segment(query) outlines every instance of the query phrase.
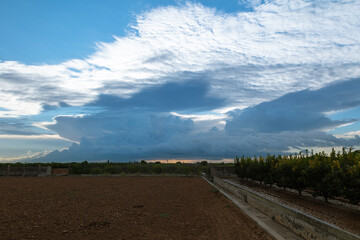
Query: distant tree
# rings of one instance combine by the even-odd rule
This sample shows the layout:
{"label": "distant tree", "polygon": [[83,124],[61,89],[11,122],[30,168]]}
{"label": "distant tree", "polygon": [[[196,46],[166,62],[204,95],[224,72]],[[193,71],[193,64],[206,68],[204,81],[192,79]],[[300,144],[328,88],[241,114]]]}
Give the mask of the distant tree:
{"label": "distant tree", "polygon": [[201,160],[200,165],[205,166],[209,163],[206,161],[202,161]]}

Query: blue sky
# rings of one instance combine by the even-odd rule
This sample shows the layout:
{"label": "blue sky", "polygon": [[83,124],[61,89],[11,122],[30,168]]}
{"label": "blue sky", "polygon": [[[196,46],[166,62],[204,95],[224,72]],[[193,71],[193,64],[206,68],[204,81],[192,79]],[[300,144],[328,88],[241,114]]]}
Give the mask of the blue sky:
{"label": "blue sky", "polygon": [[[81,0],[68,0],[58,1],[36,0],[29,1],[25,0],[2,0],[0,3],[0,35],[0,56],[1,60],[15,60],[30,64],[54,64],[74,58],[84,58],[95,51],[95,42],[110,42],[114,40],[112,36],[126,36],[127,31],[132,31],[127,26],[136,19],[136,15],[160,6],[175,5],[180,5],[186,1],[179,1],[157,0],[152,1],[130,0],[105,0],[103,1],[91,0],[85,2]],[[218,0],[196,1],[204,3],[210,7],[215,7],[221,11],[226,12],[234,12],[248,9],[248,7],[240,5],[236,0],[223,2]]]}
{"label": "blue sky", "polygon": [[103,160],[124,161],[144,159],[224,159],[243,154],[249,155],[272,153],[276,154],[309,149],[329,149],[333,147],[360,146],[360,36],[360,3],[356,1],[286,1],[282,0],[192,1],[86,1],[33,1],[1,0],[0,8],[0,161],[66,161]]}

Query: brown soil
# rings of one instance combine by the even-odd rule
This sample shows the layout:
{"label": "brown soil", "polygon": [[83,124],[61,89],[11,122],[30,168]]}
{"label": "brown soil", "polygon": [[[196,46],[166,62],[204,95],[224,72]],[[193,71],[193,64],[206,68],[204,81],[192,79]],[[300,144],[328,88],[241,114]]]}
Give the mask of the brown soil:
{"label": "brown soil", "polygon": [[300,196],[294,192],[286,191],[276,188],[250,181],[244,180],[237,178],[232,178],[228,180],[231,180],[237,182],[250,188],[258,192],[264,193],[275,199],[280,202],[297,209],[322,220],[333,224],[341,228],[354,233],[360,236],[360,211],[356,209],[336,204],[327,203],[321,200],[317,199],[307,196]]}
{"label": "brown soil", "polygon": [[227,239],[271,239],[271,237],[247,217],[242,214],[240,210],[201,178],[169,177],[38,177],[31,178],[15,177],[5,177],[0,179],[0,239]]}

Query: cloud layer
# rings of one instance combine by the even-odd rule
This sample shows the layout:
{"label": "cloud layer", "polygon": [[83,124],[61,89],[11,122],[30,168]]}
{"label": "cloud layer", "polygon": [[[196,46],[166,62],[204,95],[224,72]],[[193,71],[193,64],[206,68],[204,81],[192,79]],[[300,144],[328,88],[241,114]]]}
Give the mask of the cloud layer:
{"label": "cloud layer", "polygon": [[[298,147],[345,145],[357,145],[358,138],[348,139],[336,138],[324,131],[358,119],[331,120],[325,113],[347,109],[360,105],[355,89],[359,89],[360,65],[360,1],[290,1],[274,0],[270,1],[241,1],[248,5],[250,11],[226,14],[200,4],[188,3],[184,5],[160,7],[138,15],[127,36],[114,38],[113,42],[97,44],[97,50],[85,59],[74,59],[55,65],[27,65],[14,61],[0,61],[0,112],[2,133],[24,134],[36,131],[27,126],[17,133],[11,120],[24,118],[33,119],[50,109],[57,110],[52,123],[36,121],[33,125],[39,126],[68,140],[82,142],[66,151],[50,153],[47,157],[77,160],[94,158],[133,159],[144,157],[230,157],[241,152],[252,154],[260,152],[279,152]],[[68,107],[86,107],[92,111],[65,117],[61,111]]]}
{"label": "cloud layer", "polygon": [[[174,96],[183,96],[179,99],[170,97],[161,102],[165,107],[159,107],[159,102],[155,98],[149,101],[146,96],[149,90],[144,90],[144,97],[140,98],[141,92],[132,98],[124,100],[120,99],[108,101],[102,101],[103,97],[99,99],[103,106],[109,106],[104,111],[95,115],[78,117],[65,116],[54,118],[55,122],[45,126],[61,136],[73,140],[80,140],[80,145],[75,144],[67,150],[60,152],[56,151],[46,156],[43,160],[48,160],[52,159],[73,161],[106,159],[122,161],[161,158],[212,158],[219,159],[232,157],[238,154],[261,154],[271,153],[275,154],[294,149],[303,149],[313,147],[351,146],[360,145],[359,135],[352,139],[337,138],[320,130],[359,120],[355,119],[347,121],[333,121],[326,116],[325,112],[354,107],[360,105],[360,98],[356,94],[360,86],[360,79],[353,79],[316,90],[307,90],[288,94],[275,100],[241,110],[237,109],[227,113],[226,124],[223,130],[214,127],[209,130],[198,133],[193,120],[189,118],[181,118],[168,113],[167,105],[175,107],[183,102],[187,104],[188,90],[194,85],[177,87],[173,87]],[[202,105],[206,98],[205,95],[198,95],[192,106],[194,108]],[[160,93],[164,89],[169,89],[167,84],[154,91]],[[131,104],[137,102],[136,107]]]}

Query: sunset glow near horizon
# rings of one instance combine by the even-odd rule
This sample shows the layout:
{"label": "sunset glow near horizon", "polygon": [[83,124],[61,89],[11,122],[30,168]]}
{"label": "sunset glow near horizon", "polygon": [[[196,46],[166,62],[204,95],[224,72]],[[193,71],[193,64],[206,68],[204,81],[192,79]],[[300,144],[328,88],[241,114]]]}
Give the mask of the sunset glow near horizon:
{"label": "sunset glow near horizon", "polygon": [[194,1],[177,1],[153,0],[137,1],[93,0],[85,2],[78,0],[50,1],[1,0],[0,8],[0,162],[27,161],[43,162],[100,161],[104,159],[127,162],[144,160],[153,161],[222,161],[230,162],[237,155],[284,154],[312,149],[320,151],[344,147],[360,148],[360,9],[360,2],[355,0],[343,1],[268,0]]}

